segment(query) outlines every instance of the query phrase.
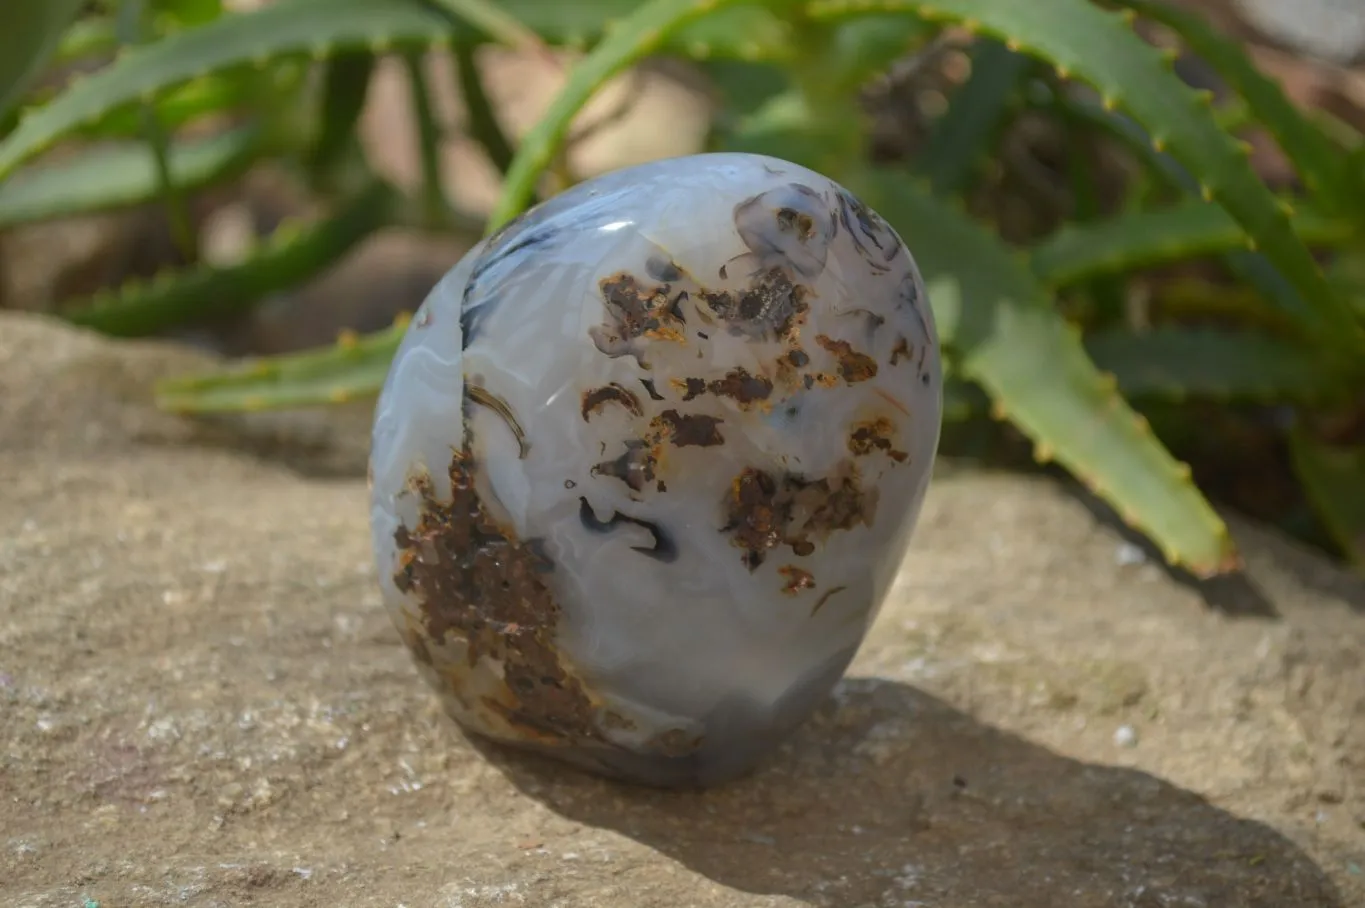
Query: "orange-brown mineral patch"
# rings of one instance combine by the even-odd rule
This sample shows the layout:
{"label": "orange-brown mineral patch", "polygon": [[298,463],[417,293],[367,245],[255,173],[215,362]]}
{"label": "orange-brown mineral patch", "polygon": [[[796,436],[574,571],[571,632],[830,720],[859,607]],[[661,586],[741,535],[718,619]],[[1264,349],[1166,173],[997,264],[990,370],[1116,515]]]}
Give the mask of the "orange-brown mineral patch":
{"label": "orange-brown mineral patch", "polygon": [[647,285],[631,274],[624,272],[602,279],[599,283],[600,294],[611,318],[611,323],[591,326],[589,334],[599,352],[612,358],[633,355],[644,365],[642,352],[645,341],[687,342],[683,332],[685,322],[680,306],[683,294],[674,294],[667,284]]}
{"label": "orange-brown mineral patch", "polygon": [[765,376],[752,374],[742,367],[733,368],[722,378],[708,381],[701,378],[692,377],[671,380],[672,386],[682,394],[684,402],[688,402],[708,392],[732,400],[744,411],[756,406],[765,408],[773,390],[773,383]]}
{"label": "orange-brown mineral patch", "polygon": [[614,315],[623,337],[627,339],[646,337],[657,339],[682,340],[683,317],[677,307],[678,300],[671,295],[666,285],[646,286],[634,276],[624,272],[601,280],[599,288],[609,311]]}
{"label": "orange-brown mineral patch", "polygon": [[642,492],[650,483],[656,483],[659,492],[666,491],[666,485],[661,477],[666,465],[666,448],[670,444],[674,447],[709,447],[723,445],[725,440],[719,429],[725,420],[711,415],[682,413],[675,409],[669,409],[652,419],[641,437],[624,439],[622,452],[613,459],[600,462],[591,468],[592,475],[620,479],[634,492]]}
{"label": "orange-brown mineral patch", "polygon": [[782,592],[788,595],[796,595],[802,591],[813,588],[816,581],[810,572],[794,565],[785,565],[778,568],[778,572],[785,581]]}
{"label": "orange-brown mineral patch", "polygon": [[581,408],[581,416],[586,422],[591,416],[600,412],[609,404],[615,404],[623,407],[634,416],[641,416],[643,411],[638,397],[618,383],[613,382],[608,385],[588,390],[582,395]]}
{"label": "orange-brown mineral patch", "polygon": [[725,442],[718,429],[723,420],[714,416],[699,414],[680,414],[675,408],[664,412],[652,422],[667,434],[675,447],[687,447],[691,446],[704,447],[721,445]]}
{"label": "orange-brown mineral patch", "polygon": [[711,382],[710,387],[712,393],[732,399],[745,410],[755,404],[767,401],[773,391],[773,383],[763,375],[754,376],[741,367],[730,370],[723,379]]}
{"label": "orange-brown mineral patch", "polygon": [[875,518],[877,495],[875,489],[863,489],[857,468],[847,461],[832,475],[813,480],[789,473],[776,477],[764,470],[746,468],[733,479],[724,504],[726,521],[721,531],[730,534],[733,544],[743,551],[742,560],[752,571],[763,563],[769,551],[786,544],[797,557],[813,554],[817,543],[826,540],[833,532],[851,529],[860,524],[871,526]]}
{"label": "orange-brown mineral patch", "polygon": [[848,448],[856,456],[865,456],[877,451],[882,451],[898,463],[908,460],[908,453],[894,448],[895,426],[886,417],[878,417],[874,419],[854,424],[848,439]]}
{"label": "orange-brown mineral patch", "polygon": [[400,527],[394,535],[400,554],[394,584],[417,602],[422,626],[408,628],[402,637],[418,659],[432,664],[431,644],[439,645],[453,634],[466,642],[469,667],[486,658],[501,663],[505,687],[497,697],[485,698],[484,706],[540,743],[567,744],[602,741],[591,699],[581,682],[567,669],[555,645],[560,609],[544,579],[555,568],[533,542],[521,541],[490,517],[473,486],[468,450],[455,456],[449,468],[453,494],[449,503],[436,500],[429,476],[414,476],[409,485],[421,498],[420,516],[415,527]]}
{"label": "orange-brown mineral patch", "polygon": [[739,290],[699,290],[700,297],[715,315],[727,324],[733,332],[750,336],[785,340],[794,338],[809,308],[806,298],[810,291],[803,285],[794,283],[786,269],[774,267],[760,272],[746,288]]}
{"label": "orange-brown mineral patch", "polygon": [[909,360],[913,355],[909,345],[909,341],[905,336],[901,335],[897,339],[896,343],[891,352],[889,359],[890,364],[894,366],[898,364],[902,358]]}
{"label": "orange-brown mineral patch", "polygon": [[823,334],[815,336],[817,343],[836,358],[840,376],[849,385],[869,380],[877,375],[878,369],[876,361],[870,356],[854,350],[849,342],[832,338]]}

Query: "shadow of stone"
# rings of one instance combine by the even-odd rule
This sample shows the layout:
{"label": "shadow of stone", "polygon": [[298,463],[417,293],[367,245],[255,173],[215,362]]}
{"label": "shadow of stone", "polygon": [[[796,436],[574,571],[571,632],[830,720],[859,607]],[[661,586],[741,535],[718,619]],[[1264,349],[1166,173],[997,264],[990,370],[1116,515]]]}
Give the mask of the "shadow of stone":
{"label": "shadow of stone", "polygon": [[1159,568],[1171,580],[1196,592],[1208,608],[1233,618],[1274,620],[1282,617],[1271,599],[1254,579],[1243,569],[1206,579],[1198,577],[1186,569],[1170,565],[1151,540],[1123,522],[1112,507],[1068,476],[1053,472],[1051,476],[1058,481],[1063,489],[1086,508],[1096,520],[1113,530],[1128,544],[1140,550],[1149,562]]}
{"label": "shadow of stone", "polygon": [[144,446],[221,451],[249,457],[259,462],[282,467],[300,478],[314,480],[363,479],[367,470],[372,401],[362,400],[350,404],[304,409],[234,413],[196,414],[186,419],[184,431],[172,438],[144,435],[137,439]]}
{"label": "shadow of stone", "polygon": [[703,791],[665,791],[621,785],[573,771],[546,758],[478,741],[475,745],[519,790],[571,821],[620,832],[724,886],[754,894],[784,896],[818,906],[1009,906],[1013,908],[1154,908],[1173,905],[1234,906],[1241,908],[1338,908],[1344,904],[1334,884],[1296,845],[1266,825],[1237,817],[1194,794],[1140,771],[1080,762],[986,725],[913,687],[874,679],[846,679],[816,715],[756,773],[721,788]]}
{"label": "shadow of stone", "polygon": [[[1197,592],[1209,608],[1233,618],[1279,619],[1283,616],[1271,597],[1248,571],[1242,570],[1203,580],[1183,569],[1170,566],[1148,539],[1122,522],[1112,508],[1069,477],[1052,474],[1062,487],[1088,510],[1097,521],[1112,529],[1127,542],[1139,548],[1151,563],[1159,567],[1170,579]],[[1356,611],[1365,613],[1365,578],[1354,576],[1304,544],[1273,528],[1260,524],[1223,507],[1219,511],[1242,550],[1253,549],[1263,563],[1267,554],[1272,555],[1276,567],[1288,575],[1299,585],[1327,597],[1340,600]]]}
{"label": "shadow of stone", "polygon": [[1250,547],[1253,541],[1262,561],[1272,560],[1276,569],[1289,577],[1295,585],[1312,591],[1326,598],[1338,600],[1357,612],[1365,614],[1365,578],[1332,563],[1306,545],[1276,530],[1225,514],[1231,524],[1234,534],[1245,547]]}

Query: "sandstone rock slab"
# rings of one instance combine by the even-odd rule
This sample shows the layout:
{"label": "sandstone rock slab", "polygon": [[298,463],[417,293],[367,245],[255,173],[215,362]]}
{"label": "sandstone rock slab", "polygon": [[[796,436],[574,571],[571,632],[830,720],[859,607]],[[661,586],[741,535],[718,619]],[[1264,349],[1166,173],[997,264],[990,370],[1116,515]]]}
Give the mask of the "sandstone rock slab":
{"label": "sandstone rock slab", "polygon": [[156,413],[145,400],[154,376],[203,363],[202,356],[162,345],[108,342],[37,316],[0,314],[0,904],[33,907],[80,905],[479,906],[954,908],[962,907],[1365,906],[1365,586],[1259,528],[1234,522],[1250,577],[1210,592],[1176,582],[1055,483],[943,467],[898,586],[848,679],[809,725],[754,777],[709,793],[665,793],[617,786],[536,760],[473,748],[439,713],[388,624],[373,584],[365,525],[365,410],[203,425]]}

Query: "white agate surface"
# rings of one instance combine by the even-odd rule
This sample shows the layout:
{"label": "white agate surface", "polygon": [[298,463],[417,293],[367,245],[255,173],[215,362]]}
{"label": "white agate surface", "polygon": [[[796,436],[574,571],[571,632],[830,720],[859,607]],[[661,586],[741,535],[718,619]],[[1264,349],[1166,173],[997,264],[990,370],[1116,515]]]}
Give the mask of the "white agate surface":
{"label": "white agate surface", "polygon": [[[434,289],[413,319],[376,408],[371,465],[373,542],[385,600],[398,628],[429,637],[423,671],[461,725],[483,735],[542,748],[603,771],[657,784],[710,783],[743,773],[805,718],[843,673],[892,583],[921,508],[939,440],[942,376],[932,312],[913,258],[893,230],[829,179],[792,163],[756,155],[708,154],[653,162],[589,181],[545,203],[469,253]],[[549,632],[564,669],[578,680],[603,718],[590,735],[531,733],[467,694],[496,689],[506,674],[495,655],[476,657],[455,631],[432,636],[423,600],[394,581],[406,562],[397,534],[416,525],[422,501],[409,490],[412,475],[429,474],[435,499],[449,498],[451,457],[467,444],[477,498],[512,540],[531,541],[551,566],[542,576],[559,609]],[[496,622],[503,606],[490,600],[476,605]]]}

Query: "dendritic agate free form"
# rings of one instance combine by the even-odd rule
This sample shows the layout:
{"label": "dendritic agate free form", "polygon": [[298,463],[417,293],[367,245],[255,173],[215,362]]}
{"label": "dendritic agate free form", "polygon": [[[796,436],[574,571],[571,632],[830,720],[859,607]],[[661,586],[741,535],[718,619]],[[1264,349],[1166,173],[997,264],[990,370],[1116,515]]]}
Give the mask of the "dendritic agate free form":
{"label": "dendritic agate free form", "polygon": [[475,247],[434,289],[413,318],[377,406],[371,459],[373,540],[385,601],[405,642],[454,719],[473,734],[538,749],[601,773],[657,785],[707,785],[745,773],[807,717],[842,675],[894,579],[928,485],[941,425],[941,371],[934,321],[913,257],[891,227],[843,188],[815,172],[772,157],[706,153],[649,163],[588,181],[540,205]]}

